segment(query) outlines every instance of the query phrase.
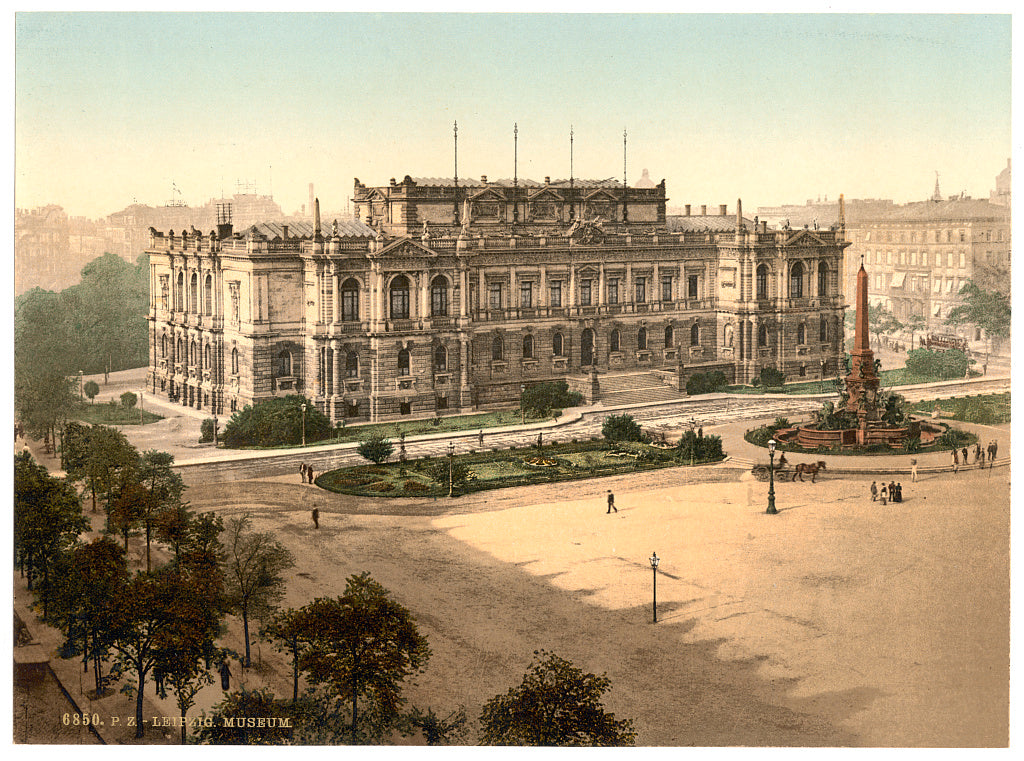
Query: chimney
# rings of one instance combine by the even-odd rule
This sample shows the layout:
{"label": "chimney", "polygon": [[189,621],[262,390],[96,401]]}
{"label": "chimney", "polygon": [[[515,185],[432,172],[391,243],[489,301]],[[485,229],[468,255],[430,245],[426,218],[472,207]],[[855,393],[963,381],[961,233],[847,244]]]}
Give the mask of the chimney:
{"label": "chimney", "polygon": [[720,204],[719,206],[720,212],[720,216],[727,216],[727,205],[725,204]]}
{"label": "chimney", "polygon": [[707,205],[702,203],[701,208],[701,216],[706,216],[707,214]]}
{"label": "chimney", "polygon": [[282,239],[287,239],[288,237],[288,225],[283,223],[282,228]]}
{"label": "chimney", "polygon": [[396,184],[396,179],[392,177],[389,182],[389,183],[391,187],[395,187],[397,183]]}
{"label": "chimney", "polygon": [[545,185],[549,185],[550,183],[550,176],[545,176],[544,181]]}
{"label": "chimney", "polygon": [[481,175],[481,182],[486,185],[487,183],[488,185],[487,175]]}
{"label": "chimney", "polygon": [[691,216],[691,205],[686,203],[685,208],[685,216]]}

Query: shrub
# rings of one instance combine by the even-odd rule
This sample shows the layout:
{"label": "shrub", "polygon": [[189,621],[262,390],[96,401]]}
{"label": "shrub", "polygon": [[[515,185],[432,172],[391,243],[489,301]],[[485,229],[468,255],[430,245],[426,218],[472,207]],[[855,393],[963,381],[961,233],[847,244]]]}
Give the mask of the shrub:
{"label": "shrub", "polygon": [[613,415],[605,418],[602,428],[602,433],[605,439],[609,441],[638,441],[642,439],[642,431],[640,426],[633,417],[627,414],[619,415]]}
{"label": "shrub", "polygon": [[783,386],[785,382],[785,373],[775,368],[766,367],[761,370],[759,377],[760,384],[766,387],[778,388]]}
{"label": "shrub", "polygon": [[717,370],[706,373],[696,373],[687,380],[686,389],[688,395],[695,395],[718,392],[724,389],[728,384],[727,378],[722,371]]}
{"label": "shrub", "polygon": [[84,395],[90,399],[91,403],[98,394],[100,390],[99,386],[95,381],[89,380],[84,383]]}
{"label": "shrub", "polygon": [[202,421],[200,431],[200,443],[212,442],[214,438],[214,418],[207,418]]}
{"label": "shrub", "polygon": [[681,438],[677,450],[677,458],[685,462],[701,462],[719,459],[723,456],[721,437],[713,435],[701,436],[691,430],[687,430]]}
{"label": "shrub", "polygon": [[126,409],[130,409],[134,408],[137,402],[137,395],[132,392],[128,391],[120,394],[120,401],[122,406]]}
{"label": "shrub", "polygon": [[[332,429],[329,419],[315,408],[306,398],[300,395],[290,395],[285,397],[271,399],[252,405],[248,405],[235,413],[224,427],[222,437],[227,447],[298,445],[302,441],[303,415],[306,442],[322,440],[330,436]],[[302,411],[302,404],[306,404],[306,412]]]}
{"label": "shrub", "polygon": [[777,417],[773,423],[773,427],[777,430],[785,429],[790,427],[790,423],[788,418],[782,417]]}
{"label": "shrub", "polygon": [[365,459],[379,465],[388,460],[394,451],[394,447],[389,439],[380,434],[374,434],[359,443],[357,447],[357,452]]}
{"label": "shrub", "polygon": [[924,378],[943,380],[963,378],[969,366],[975,363],[962,350],[952,349],[938,351],[927,349],[915,349],[908,352],[905,366],[907,373]]}
{"label": "shrub", "polygon": [[525,389],[522,394],[522,406],[524,410],[540,417],[546,417],[556,408],[562,409],[579,405],[582,400],[582,395],[578,392],[570,392],[566,381],[561,380],[536,384]]}
{"label": "shrub", "polygon": [[403,486],[403,491],[409,493],[422,493],[430,491],[430,487],[424,483],[410,479],[406,481]]}

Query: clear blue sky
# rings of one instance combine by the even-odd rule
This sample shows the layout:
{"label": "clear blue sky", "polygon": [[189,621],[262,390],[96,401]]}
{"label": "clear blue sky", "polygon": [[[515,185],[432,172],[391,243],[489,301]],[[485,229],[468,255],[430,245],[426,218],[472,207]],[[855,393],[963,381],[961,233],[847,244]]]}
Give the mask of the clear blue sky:
{"label": "clear blue sky", "polygon": [[622,177],[622,129],[629,129],[629,183],[646,167],[655,181],[666,178],[671,205],[745,202],[744,206],[802,202],[818,195],[919,200],[931,194],[937,169],[944,192],[987,196],[1011,152],[1011,17],[1007,15],[802,15],[194,14],[20,13],[16,20],[16,206],[61,203],[71,215],[101,216],[133,202],[160,204],[170,199],[172,181],[191,205],[234,191],[236,180],[253,181],[291,213],[306,201],[309,181],[326,209],[340,209],[351,194],[353,177],[380,185],[395,176],[452,176],[452,121],[459,120],[459,176],[499,178],[513,175],[513,122],[519,126],[519,177],[569,176],[569,126],[574,127],[576,177]]}

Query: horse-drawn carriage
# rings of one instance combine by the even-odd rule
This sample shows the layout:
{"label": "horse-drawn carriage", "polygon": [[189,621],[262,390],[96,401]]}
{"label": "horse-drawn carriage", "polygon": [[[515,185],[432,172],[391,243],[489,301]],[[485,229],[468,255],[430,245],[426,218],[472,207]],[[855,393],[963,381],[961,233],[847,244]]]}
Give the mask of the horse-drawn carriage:
{"label": "horse-drawn carriage", "polygon": [[[809,475],[812,483],[814,483],[818,472],[826,470],[826,462],[818,461],[814,463],[797,463],[792,470],[787,469],[789,464],[784,454],[780,454],[779,461],[774,467],[775,475],[777,479],[781,476],[790,476],[789,480],[794,481],[798,478],[802,483],[804,480],[803,475]],[[752,473],[758,481],[768,481],[770,477],[769,465],[758,464],[753,466]]]}

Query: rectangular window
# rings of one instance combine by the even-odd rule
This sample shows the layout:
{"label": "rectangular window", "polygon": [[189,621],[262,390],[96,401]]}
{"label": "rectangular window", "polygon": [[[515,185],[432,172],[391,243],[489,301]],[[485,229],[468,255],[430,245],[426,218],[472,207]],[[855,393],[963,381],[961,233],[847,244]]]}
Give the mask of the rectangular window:
{"label": "rectangular window", "polygon": [[562,285],[561,281],[552,281],[549,288],[550,298],[550,307],[562,307]]}
{"label": "rectangular window", "polygon": [[928,253],[926,252],[922,252],[921,257],[921,262],[922,266],[928,266],[929,260]]}
{"label": "rectangular window", "polygon": [[341,307],[342,309],[341,319],[344,321],[354,321],[358,320],[358,291],[354,289],[343,289],[341,293],[342,299]]}
{"label": "rectangular window", "polygon": [[527,309],[533,308],[532,299],[533,288],[532,287],[532,282],[523,282],[520,286],[520,307]]}
{"label": "rectangular window", "polygon": [[646,303],[646,278],[642,277],[638,277],[635,281],[635,301],[638,303]]}
{"label": "rectangular window", "polygon": [[580,280],[580,306],[587,306],[591,305],[591,280]]}
{"label": "rectangular window", "polygon": [[502,309],[502,289],[500,284],[492,284],[489,291],[490,296],[489,301],[489,308],[493,311],[497,311]]}
{"label": "rectangular window", "polygon": [[961,269],[965,268],[966,264],[966,256],[964,252],[959,253],[959,268]]}
{"label": "rectangular window", "polygon": [[661,301],[666,302],[672,301],[672,276],[667,276],[662,278],[661,289],[662,290],[661,297]]}
{"label": "rectangular window", "polygon": [[690,275],[687,280],[688,290],[688,299],[698,299],[698,275]]}
{"label": "rectangular window", "polygon": [[431,315],[434,317],[444,317],[448,316],[448,290],[446,285],[433,285],[431,291]]}
{"label": "rectangular window", "polygon": [[618,279],[612,278],[607,281],[607,300],[609,304],[618,304]]}

